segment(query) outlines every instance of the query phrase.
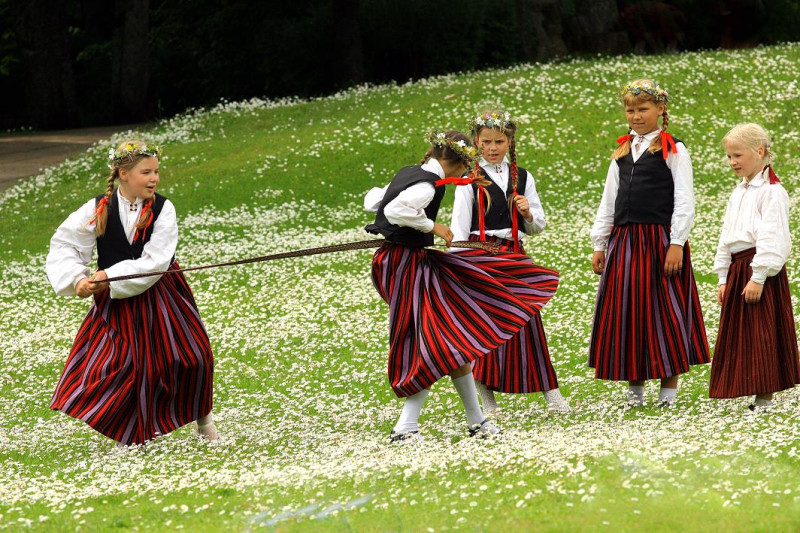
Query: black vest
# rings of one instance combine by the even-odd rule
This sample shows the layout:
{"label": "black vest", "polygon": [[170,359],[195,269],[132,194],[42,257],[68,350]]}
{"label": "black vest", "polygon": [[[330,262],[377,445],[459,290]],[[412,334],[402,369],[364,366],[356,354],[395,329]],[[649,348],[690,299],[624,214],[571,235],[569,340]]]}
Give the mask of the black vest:
{"label": "black vest", "polygon": [[392,180],[379,206],[374,223],[365,227],[366,232],[383,235],[387,240],[412,247],[421,247],[433,245],[433,233],[424,233],[409,227],[404,227],[392,224],[385,217],[384,208],[404,190],[419,182],[427,182],[436,187],[435,194],[429,205],[424,209],[428,219],[435,221],[443,197],[445,193],[445,187],[437,187],[434,183],[440,178],[436,174],[425,170],[418,166],[407,166],[400,170]]}
{"label": "black vest", "polygon": [[[156,194],[152,205],[153,219],[146,229],[143,240],[141,237],[132,244],[128,242],[119,214],[117,193],[115,189],[106,207],[107,219],[105,233],[97,238],[98,262],[98,269],[105,269],[121,261],[140,258],[145,244],[150,240],[156,221],[166,200],[164,196]],[[105,195],[99,195],[95,200],[97,204]]]}
{"label": "black vest", "polygon": [[[660,150],[653,153],[646,150],[635,163],[631,152],[623,157],[616,160],[619,168],[619,186],[615,203],[614,224],[618,226],[634,223],[670,225],[674,207],[674,180]],[[682,142],[675,138],[675,143]]]}
{"label": "black vest", "polygon": [[[511,228],[512,224],[508,203],[508,199],[511,195],[512,191],[511,179],[509,174],[507,190],[503,191],[496,183],[487,177],[491,181],[491,185],[485,187],[491,199],[491,205],[489,211],[484,215],[485,230],[499,230]],[[470,231],[479,231],[478,216],[478,185],[472,184],[475,199],[472,209],[472,218]],[[528,173],[524,168],[518,167],[518,176],[516,192],[523,196],[528,178]],[[518,228],[524,228],[524,220],[521,214],[515,210],[518,220]],[[480,171],[486,178],[486,173],[482,167]]]}

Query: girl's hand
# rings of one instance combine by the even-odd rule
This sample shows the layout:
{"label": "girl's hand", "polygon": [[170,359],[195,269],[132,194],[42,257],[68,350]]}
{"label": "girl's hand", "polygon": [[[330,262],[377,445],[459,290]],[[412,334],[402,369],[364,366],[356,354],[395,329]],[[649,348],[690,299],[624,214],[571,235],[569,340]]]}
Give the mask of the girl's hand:
{"label": "girl's hand", "polygon": [[86,298],[92,295],[90,278],[82,278],[77,284],[75,288],[77,296],[82,298]]}
{"label": "girl's hand", "polygon": [[605,253],[602,251],[594,251],[591,262],[593,271],[597,274],[601,274],[604,270],[605,266]]}
{"label": "girl's hand", "polygon": [[90,290],[92,294],[98,294],[108,289],[110,284],[106,283],[96,283],[108,278],[104,270],[99,270],[88,280],[90,283]]}
{"label": "girl's hand", "polygon": [[452,244],[453,234],[449,227],[438,223],[434,222],[434,226],[431,232],[435,235],[443,239],[448,247]]}
{"label": "girl's hand", "polygon": [[517,209],[524,219],[531,223],[533,216],[530,211],[529,203],[526,197],[519,194],[515,196],[514,200]]}
{"label": "girl's hand", "polygon": [[721,284],[723,285],[719,285],[718,290],[717,297],[717,301],[720,306],[723,305],[724,300],[724,296],[726,288],[726,284]]}
{"label": "girl's hand", "polygon": [[762,294],[763,289],[763,285],[757,283],[751,280],[747,284],[745,288],[742,293],[745,298],[745,302],[749,304],[754,304],[759,302]]}
{"label": "girl's hand", "polygon": [[679,245],[671,244],[667,252],[664,267],[664,272],[667,277],[670,277],[679,273],[682,269],[683,247]]}

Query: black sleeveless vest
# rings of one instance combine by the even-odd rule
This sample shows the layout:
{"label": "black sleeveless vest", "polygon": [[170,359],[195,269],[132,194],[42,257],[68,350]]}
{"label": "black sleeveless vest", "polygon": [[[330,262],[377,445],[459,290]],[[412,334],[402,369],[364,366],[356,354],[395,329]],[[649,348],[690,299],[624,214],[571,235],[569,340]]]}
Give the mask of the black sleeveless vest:
{"label": "black sleeveless vest", "polygon": [[[631,152],[622,158],[616,160],[619,168],[619,186],[615,203],[614,224],[618,226],[634,223],[670,225],[674,207],[674,180],[660,150],[653,153],[646,150],[635,163]],[[675,139],[676,144],[682,141]]]}
{"label": "black sleeveless vest", "polygon": [[436,187],[435,183],[439,178],[437,174],[422,169],[420,165],[405,167],[398,172],[391,182],[379,206],[374,223],[366,226],[365,230],[370,233],[383,235],[387,240],[412,247],[421,247],[433,245],[434,239],[433,233],[424,233],[409,227],[403,227],[390,223],[385,217],[384,208],[404,190],[419,182],[427,182],[435,187],[435,196],[425,210],[426,216],[431,220],[435,221],[443,197],[445,193],[445,187]]}
{"label": "black sleeveless vest", "polygon": [[[167,198],[156,193],[152,204],[153,220],[145,230],[144,239],[140,238],[131,245],[128,241],[119,214],[117,193],[115,189],[105,209],[107,210],[107,220],[105,233],[97,238],[98,262],[98,269],[105,269],[121,261],[140,258],[145,244],[150,240],[156,221]],[[95,198],[96,205],[105,195],[101,195]]]}
{"label": "black sleeveless vest", "polygon": [[[512,191],[512,186],[510,176],[509,177],[507,190],[503,191],[495,182],[490,179],[491,185],[485,187],[491,199],[491,205],[489,211],[484,215],[485,230],[499,230],[511,228],[512,224],[511,216],[508,206],[508,199],[511,195]],[[474,183],[472,186],[475,197],[472,209],[472,218],[470,231],[479,231],[478,216],[478,186]],[[528,178],[528,173],[524,168],[518,167],[518,176],[516,192],[523,196]],[[518,228],[524,228],[524,219],[520,213],[515,210],[518,220]],[[480,168],[480,172],[489,179],[483,168]]]}

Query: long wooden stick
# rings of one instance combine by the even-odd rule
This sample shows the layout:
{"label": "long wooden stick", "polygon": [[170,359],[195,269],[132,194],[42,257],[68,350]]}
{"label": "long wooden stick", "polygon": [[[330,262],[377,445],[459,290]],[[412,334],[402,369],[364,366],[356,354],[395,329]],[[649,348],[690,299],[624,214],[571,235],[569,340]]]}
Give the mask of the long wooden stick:
{"label": "long wooden stick", "polygon": [[[369,239],[369,240],[346,243],[278,253],[232,261],[173,270],[157,271],[119,276],[95,281],[93,283],[105,283],[181,272],[185,272],[268,261],[289,258],[315,255],[350,250],[376,248],[390,241],[382,239]],[[462,248],[480,249],[492,253],[496,253],[500,250],[496,243],[477,241],[459,241],[451,243],[451,247]]]}

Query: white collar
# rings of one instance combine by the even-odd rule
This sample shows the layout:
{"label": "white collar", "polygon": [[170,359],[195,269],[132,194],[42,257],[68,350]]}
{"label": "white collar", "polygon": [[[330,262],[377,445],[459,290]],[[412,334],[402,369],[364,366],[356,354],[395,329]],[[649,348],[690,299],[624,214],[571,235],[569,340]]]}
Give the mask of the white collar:
{"label": "white collar", "polygon": [[443,168],[437,159],[431,158],[425,163],[421,167],[422,169],[427,171],[436,174],[441,178],[445,177]]}
{"label": "white collar", "polygon": [[[650,141],[660,134],[661,130],[657,129],[653,131],[642,136],[645,140]],[[635,141],[635,139],[640,136],[634,130],[630,130],[629,134],[633,136]]]}
{"label": "white collar", "polygon": [[[482,167],[486,167],[490,169],[494,170],[499,173],[503,170],[509,165],[507,156],[504,156],[503,160],[500,165],[496,165],[487,161],[485,158],[481,157],[479,164]],[[499,166],[499,171],[498,169]]]}
{"label": "white collar", "polygon": [[743,177],[739,185],[739,186],[743,188],[754,187],[759,187],[767,182],[764,178],[764,171],[763,169],[753,177],[749,182]]}
{"label": "white collar", "polygon": [[117,197],[119,202],[121,202],[121,205],[128,207],[133,204],[139,206],[143,204],[143,199],[136,197],[134,202],[131,202],[121,194],[120,188],[117,188]]}

